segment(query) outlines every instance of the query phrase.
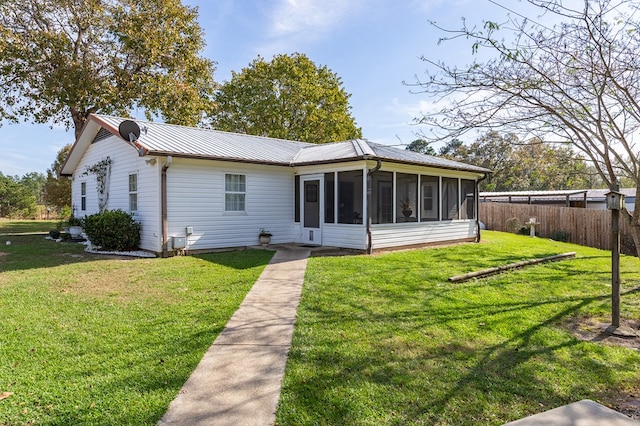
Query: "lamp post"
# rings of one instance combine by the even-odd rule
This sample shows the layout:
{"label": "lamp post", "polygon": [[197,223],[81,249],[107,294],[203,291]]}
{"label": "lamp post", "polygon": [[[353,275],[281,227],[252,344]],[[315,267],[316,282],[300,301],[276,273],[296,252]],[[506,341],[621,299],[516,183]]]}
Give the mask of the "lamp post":
{"label": "lamp post", "polygon": [[619,184],[615,181],[612,186],[612,191],[606,194],[607,200],[607,207],[611,212],[611,242],[612,264],[612,326],[618,328],[620,325],[620,245],[619,222],[620,210],[624,208],[625,203],[623,194],[619,192]]}

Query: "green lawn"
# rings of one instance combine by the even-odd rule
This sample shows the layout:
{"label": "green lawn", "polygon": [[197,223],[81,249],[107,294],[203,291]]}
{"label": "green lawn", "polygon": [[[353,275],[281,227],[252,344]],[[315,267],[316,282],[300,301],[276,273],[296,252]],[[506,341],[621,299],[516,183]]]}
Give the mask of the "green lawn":
{"label": "green lawn", "polygon": [[0,219],[0,234],[13,233],[42,232],[48,232],[56,228],[60,221],[50,220],[10,220]]}
{"label": "green lawn", "polygon": [[[259,250],[162,259],[124,259],[86,254],[81,244],[48,242],[43,236],[11,236],[0,239],[0,425],[152,425],[157,422],[217,335],[237,308],[273,253]],[[5,231],[5,223],[0,223],[0,233]]]}
{"label": "green lawn", "polygon": [[[277,417],[278,425],[499,424],[587,397],[615,408],[621,397],[640,394],[640,354],[634,350],[577,340],[566,330],[565,323],[585,318],[610,321],[610,253],[547,240],[485,231],[482,243],[377,255],[311,258]],[[85,254],[81,244],[55,243],[40,236],[13,236],[0,239],[0,425],[154,425],[270,259],[270,252],[250,251],[161,259],[125,259]],[[448,277],[483,268],[575,250],[577,259],[530,267],[484,279],[457,284],[447,282]],[[640,263],[637,258],[622,257],[622,317],[630,320],[640,318]],[[51,224],[46,222],[31,231],[47,231]],[[6,232],[6,222],[0,222],[0,233]]]}
{"label": "green lawn", "polygon": [[[500,424],[585,398],[615,407],[622,397],[640,393],[640,354],[636,350],[577,340],[564,326],[571,320],[590,318],[605,322],[610,321],[610,253],[574,245],[495,232],[485,232],[482,243],[377,255],[310,259],[276,422],[281,425],[394,425],[415,424],[438,425]],[[576,250],[577,259],[529,267],[489,278],[456,284],[446,282],[450,276],[525,259],[561,253]],[[622,317],[636,320],[640,315],[640,263],[637,258],[622,257]]]}

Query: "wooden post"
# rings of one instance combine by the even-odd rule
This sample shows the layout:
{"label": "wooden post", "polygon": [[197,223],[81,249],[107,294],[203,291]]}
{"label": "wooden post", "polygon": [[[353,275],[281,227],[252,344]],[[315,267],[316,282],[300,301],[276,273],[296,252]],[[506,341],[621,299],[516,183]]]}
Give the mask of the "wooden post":
{"label": "wooden post", "polygon": [[[611,234],[612,269],[612,325],[616,327],[620,327],[620,242],[619,221],[620,211],[617,209],[612,209],[611,224],[612,229]],[[617,182],[614,182],[613,187],[613,191],[619,191],[619,186]]]}

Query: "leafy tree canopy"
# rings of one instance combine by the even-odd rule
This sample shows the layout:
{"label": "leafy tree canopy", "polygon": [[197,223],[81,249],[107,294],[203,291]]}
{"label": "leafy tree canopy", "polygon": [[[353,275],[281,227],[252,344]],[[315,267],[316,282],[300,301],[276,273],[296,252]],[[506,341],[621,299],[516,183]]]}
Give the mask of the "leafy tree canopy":
{"label": "leafy tree canopy", "polygon": [[18,177],[6,176],[0,172],[0,217],[19,218],[24,218],[31,217],[35,214],[36,208],[36,198],[31,183],[31,177],[25,176],[24,180]]}
{"label": "leafy tree canopy", "polygon": [[588,168],[587,164],[568,144],[560,145],[545,144],[537,138],[526,142],[520,142],[517,136],[513,133],[502,135],[495,131],[489,131],[467,146],[456,139],[444,145],[438,153],[442,156],[493,170],[492,174],[481,183],[481,190],[492,191],[540,190],[585,189],[596,187],[598,182],[593,181],[593,171]]}
{"label": "leafy tree canopy", "polygon": [[326,66],[318,67],[306,56],[301,53],[291,55],[277,55],[269,63],[260,56],[239,73],[233,72],[231,80],[222,84],[215,96],[215,107],[210,118],[212,127],[220,130],[315,143],[322,143],[346,140],[361,137],[361,129],[356,126],[348,101],[350,96],[344,89],[340,78]]}
{"label": "leafy tree canopy", "polygon": [[177,0],[3,0],[0,4],[0,88],[0,120],[18,121],[24,117],[38,123],[63,123],[68,127],[74,126],[77,137],[88,114],[93,112],[126,115],[135,107],[143,107],[149,119],[155,114],[170,123],[196,125],[209,106],[214,88],[213,76],[214,63],[197,55],[204,47],[202,30],[197,22],[197,9],[184,6]]}
{"label": "leafy tree canopy", "polygon": [[47,170],[44,199],[47,205],[54,207],[60,210],[71,205],[71,179],[61,175],[62,166],[71,148],[71,144],[67,144],[57,152],[56,158],[52,164],[50,169]]}
{"label": "leafy tree canopy", "polygon": [[405,149],[408,150],[428,155],[436,155],[435,149],[431,146],[429,142],[423,139],[416,139],[409,144]]}

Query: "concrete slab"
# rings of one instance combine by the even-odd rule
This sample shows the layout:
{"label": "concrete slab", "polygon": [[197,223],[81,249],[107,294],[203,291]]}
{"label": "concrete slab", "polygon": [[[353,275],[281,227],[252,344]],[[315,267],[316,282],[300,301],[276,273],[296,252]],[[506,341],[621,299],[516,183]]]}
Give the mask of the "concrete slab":
{"label": "concrete slab", "polygon": [[210,347],[197,368],[182,388],[178,396],[171,404],[167,412],[158,424],[162,426],[175,425],[214,425],[218,426],[255,425],[273,425],[275,421],[275,413],[281,388],[281,382],[289,348],[284,346],[261,346],[215,345]]}
{"label": "concrete slab", "polygon": [[159,422],[158,426],[243,425],[273,425],[288,353],[290,348],[309,250],[281,247],[276,253],[225,328],[216,339]]}
{"label": "concrete slab", "polygon": [[640,426],[640,423],[616,411],[590,400],[586,399],[560,407],[515,421],[506,424],[505,426],[589,426]]}
{"label": "concrete slab", "polygon": [[252,305],[244,306],[238,310],[215,341],[214,345],[287,345],[291,343],[296,316],[296,307],[271,305]]}

